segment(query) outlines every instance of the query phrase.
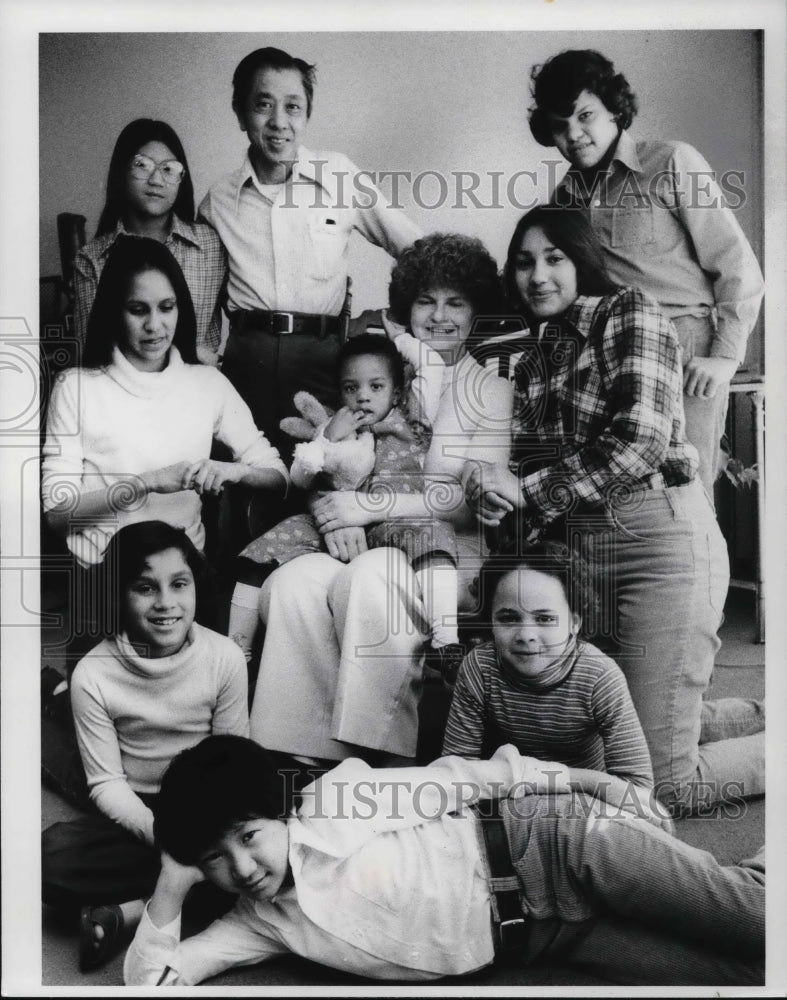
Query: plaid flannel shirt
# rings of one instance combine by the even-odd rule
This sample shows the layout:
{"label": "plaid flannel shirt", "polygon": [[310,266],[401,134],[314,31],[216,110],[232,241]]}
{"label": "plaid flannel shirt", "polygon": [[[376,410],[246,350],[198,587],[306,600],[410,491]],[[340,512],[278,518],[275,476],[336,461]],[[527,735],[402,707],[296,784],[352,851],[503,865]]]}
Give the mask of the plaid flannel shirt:
{"label": "plaid flannel shirt", "polygon": [[[191,295],[195,311],[197,331],[197,347],[213,354],[217,353],[221,339],[221,296],[227,268],[226,253],[217,233],[205,223],[188,223],[173,214],[171,230],[165,244],[180,266]],[[129,235],[122,222],[118,222],[114,231],[89,241],[78,253],[74,264],[75,331],[80,343],[84,345],[88,320],[100,276],[110,251],[120,235]]]}
{"label": "plaid flannel shirt", "polygon": [[580,296],[559,320],[547,324],[540,338],[526,338],[528,346],[515,369],[517,393],[513,423],[512,469],[519,476],[528,514],[546,524],[578,504],[587,507],[605,506],[643,488],[657,489],[689,483],[699,467],[696,451],[685,439],[680,350],[673,326],[656,302],[634,288],[622,288],[607,297]]}

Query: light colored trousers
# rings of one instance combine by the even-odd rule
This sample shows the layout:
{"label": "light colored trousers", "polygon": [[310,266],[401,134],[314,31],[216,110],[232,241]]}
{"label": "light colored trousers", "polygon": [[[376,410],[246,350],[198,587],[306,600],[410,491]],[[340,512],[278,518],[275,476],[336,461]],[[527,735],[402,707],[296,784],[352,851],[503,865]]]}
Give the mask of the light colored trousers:
{"label": "light colored trousers", "polygon": [[427,627],[418,586],[405,555],[395,548],[369,550],[346,565],[322,553],[302,556],[276,570],[262,587],[261,616],[267,627],[250,719],[250,736],[268,749],[335,760],[358,755],[357,746],[409,757],[415,757],[422,677],[421,656]]}
{"label": "light colored trousers", "polygon": [[765,850],[737,866],[721,866],[710,853],[694,848],[637,817],[613,818],[605,805],[582,795],[528,796],[506,801],[502,812],[520,892],[527,933],[524,961],[575,964],[613,982],[637,985],[756,985],[764,982],[765,918]]}

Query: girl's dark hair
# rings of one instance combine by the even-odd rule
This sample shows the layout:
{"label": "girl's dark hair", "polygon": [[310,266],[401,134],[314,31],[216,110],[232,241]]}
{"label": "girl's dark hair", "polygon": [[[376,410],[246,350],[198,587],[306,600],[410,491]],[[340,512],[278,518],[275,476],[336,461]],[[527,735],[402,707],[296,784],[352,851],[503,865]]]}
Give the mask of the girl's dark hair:
{"label": "girl's dark hair", "polygon": [[254,78],[258,70],[271,69],[279,71],[284,70],[294,70],[300,73],[307,100],[307,119],[311,114],[316,73],[316,67],[275,47],[263,47],[252,52],[242,59],[234,71],[232,83],[233,88],[232,105],[234,112],[239,116],[243,115],[244,106],[250,95]]}
{"label": "girl's dark hair", "polygon": [[197,364],[196,341],[196,322],[193,302],[180,266],[165,245],[149,237],[119,236],[110,251],[100,277],[95,297],[88,320],[85,345],[82,358],[82,365],[91,369],[110,363],[113,347],[120,343],[123,335],[123,309],[130,283],[134,277],[147,271],[159,271],[169,279],[175,293],[178,309],[178,318],[173,341],[186,363]]}
{"label": "girl's dark hair", "polygon": [[351,358],[367,355],[371,355],[383,358],[388,362],[391,375],[395,389],[404,389],[405,371],[404,360],[393,342],[385,336],[365,333],[346,341],[340,348],[337,358],[336,366],[337,378],[341,377],[345,363]]}
{"label": "girl's dark hair", "polygon": [[506,295],[513,310],[522,309],[523,305],[515,280],[517,259],[524,236],[531,229],[537,227],[543,229],[551,243],[569,257],[577,271],[577,290],[579,295],[605,295],[614,292],[618,288],[609,275],[604,264],[603,249],[594,230],[580,209],[548,205],[537,207],[529,211],[518,221],[509,244],[503,278]]}
{"label": "girl's dark hair", "polygon": [[193,222],[195,215],[193,186],[184,149],[175,131],[165,122],[146,118],[132,121],[121,132],[114,147],[109,168],[105,204],[101,213],[96,233],[97,237],[114,230],[119,220],[123,217],[127,199],[126,188],[128,167],[133,156],[148,142],[157,141],[167,146],[186,169],[173,206],[173,213],[184,221]]}
{"label": "girl's dark hair", "polygon": [[480,571],[478,585],[479,613],[477,625],[487,633],[491,633],[493,600],[500,581],[510,572],[525,569],[533,570],[555,578],[561,583],[569,607],[572,613],[582,617],[581,632],[586,635],[594,632],[598,617],[599,605],[595,567],[562,543],[547,541],[495,554],[485,561]]}
{"label": "girl's dark hair", "polygon": [[175,548],[181,552],[194,577],[197,598],[208,581],[208,570],[204,558],[196,548],[183,529],[158,520],[151,520],[131,523],[120,528],[109,541],[103,560],[103,577],[113,613],[113,628],[124,627],[124,597],[129,587],[141,574],[149,557],[166,550]]}
{"label": "girl's dark hair", "polygon": [[535,102],[529,113],[529,124],[532,135],[540,145],[550,147],[555,145],[549,118],[550,114],[566,117],[570,116],[580,92],[586,91],[595,94],[615,117],[620,130],[629,128],[638,108],[637,99],[625,77],[615,71],[613,63],[595,50],[567,50],[534,67],[531,72],[531,92]]}
{"label": "girl's dark hair", "polygon": [[463,235],[434,233],[420,239],[402,251],[393,269],[389,289],[390,311],[394,320],[403,325],[409,325],[412,306],[419,295],[431,289],[443,288],[458,292],[469,300],[476,317],[500,315],[501,309],[501,293],[497,264],[479,239]]}
{"label": "girl's dark hair", "polygon": [[154,809],[154,833],[157,844],[182,865],[198,864],[199,856],[235,825],[255,818],[285,820],[299,800],[290,774],[280,770],[273,755],[252,740],[235,735],[212,735],[179,754],[172,760],[163,777]]}

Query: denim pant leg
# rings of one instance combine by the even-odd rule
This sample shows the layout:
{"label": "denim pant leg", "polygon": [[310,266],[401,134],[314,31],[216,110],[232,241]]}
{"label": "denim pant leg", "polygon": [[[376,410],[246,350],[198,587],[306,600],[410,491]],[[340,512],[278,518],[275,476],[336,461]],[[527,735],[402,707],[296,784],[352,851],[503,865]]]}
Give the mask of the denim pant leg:
{"label": "denim pant leg", "polygon": [[712,701],[704,701],[702,706],[700,743],[705,744],[758,734],[765,730],[765,703],[759,700],[736,698],[725,698]]}
{"label": "denim pant leg", "polygon": [[632,983],[762,983],[765,937],[765,891],[764,864],[759,857],[739,866],[722,867],[710,853],[692,847],[639,818],[614,816],[603,804],[584,795],[531,797],[507,802],[503,813],[512,857],[529,926],[525,960],[530,962],[559,959],[591,968],[614,981]]}
{"label": "denim pant leg", "polygon": [[[625,675],[651,751],[655,779],[662,800],[683,810],[726,798],[760,794],[764,791],[764,742],[762,734],[701,744],[703,708],[708,719],[712,703],[703,703],[720,643],[717,633],[730,577],[726,547],[701,485],[696,481],[688,485],[636,495],[625,508],[620,506],[610,513],[614,532],[608,549],[617,609],[616,624],[617,659]],[[724,709],[727,725],[737,713],[743,730],[750,729],[752,703],[730,699]]]}
{"label": "denim pant leg", "polygon": [[[713,487],[718,466],[721,439],[724,433],[729,396],[729,385],[722,385],[712,399],[683,395],[686,437],[697,450],[700,459],[699,478],[713,506]],[[684,364],[695,356],[706,357],[710,355],[711,345],[715,331],[711,317],[679,316],[672,320],[678,334]]]}

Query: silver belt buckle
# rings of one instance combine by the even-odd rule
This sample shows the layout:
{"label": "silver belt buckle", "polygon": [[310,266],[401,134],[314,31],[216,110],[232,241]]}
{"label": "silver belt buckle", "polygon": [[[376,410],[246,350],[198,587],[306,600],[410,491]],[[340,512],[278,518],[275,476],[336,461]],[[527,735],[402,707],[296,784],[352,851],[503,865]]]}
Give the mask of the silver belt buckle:
{"label": "silver belt buckle", "polygon": [[522,943],[521,935],[524,929],[525,919],[524,917],[501,921],[499,924],[499,935],[500,945],[503,951],[507,951],[517,947],[521,947]]}
{"label": "silver belt buckle", "polygon": [[[279,311],[272,311],[271,315],[274,326],[273,332],[279,334],[292,334],[294,330],[294,317],[292,313]],[[278,326],[278,322],[280,318],[285,320],[285,325],[283,329]]]}

